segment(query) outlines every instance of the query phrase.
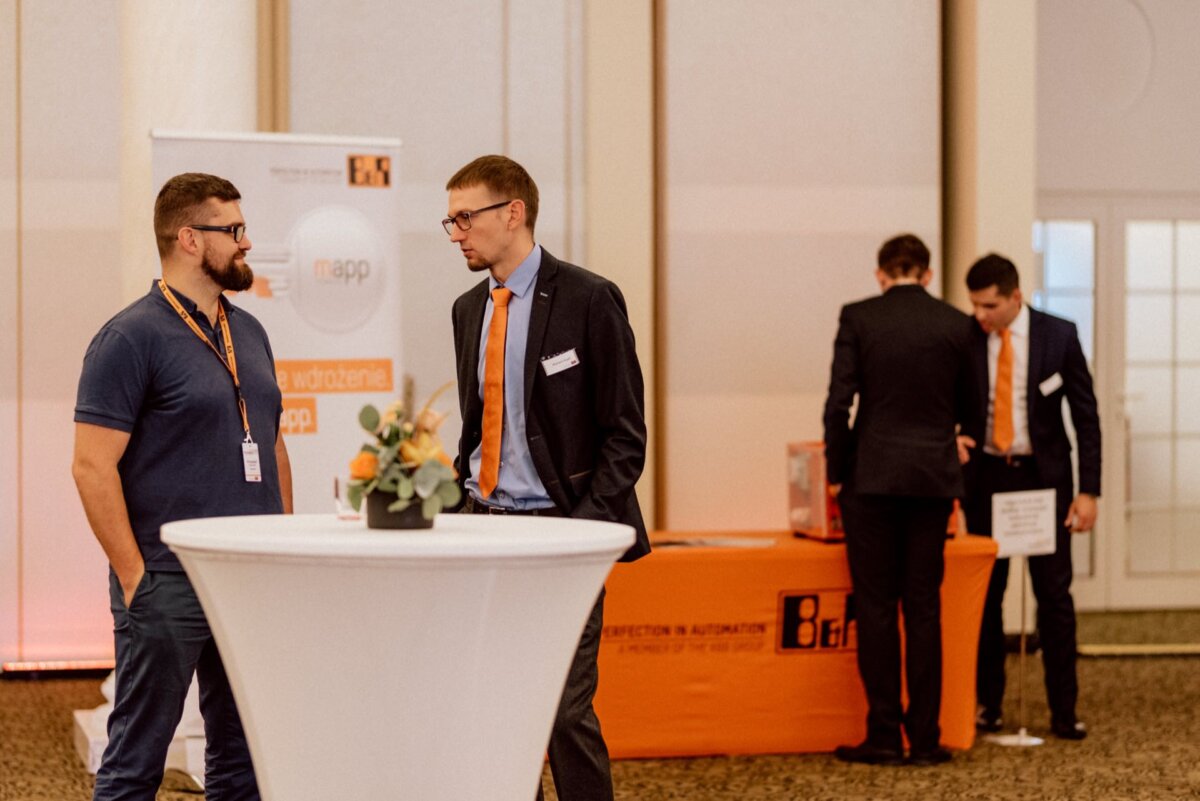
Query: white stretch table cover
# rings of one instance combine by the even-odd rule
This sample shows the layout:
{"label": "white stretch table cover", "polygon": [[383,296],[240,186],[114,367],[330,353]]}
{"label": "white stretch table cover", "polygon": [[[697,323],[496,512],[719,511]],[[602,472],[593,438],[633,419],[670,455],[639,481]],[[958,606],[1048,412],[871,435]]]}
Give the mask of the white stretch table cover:
{"label": "white stretch table cover", "polygon": [[180,558],[207,613],[239,706],[264,800],[388,799],[530,801],[534,796],[552,721],[579,635],[612,564],[633,541],[633,529],[619,524],[557,518],[440,515],[429,531],[366,530],[361,522],[336,520],[333,515],[273,515],[201,519],[170,523],[162,527],[162,538]]}

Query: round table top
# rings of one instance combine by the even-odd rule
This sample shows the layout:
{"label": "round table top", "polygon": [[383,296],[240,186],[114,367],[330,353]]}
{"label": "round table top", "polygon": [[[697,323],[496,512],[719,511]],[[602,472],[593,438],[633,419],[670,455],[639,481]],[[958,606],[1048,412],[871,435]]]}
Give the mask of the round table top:
{"label": "round table top", "polygon": [[330,514],[213,517],[172,522],[162,526],[161,539],[175,551],[208,552],[254,555],[393,558],[499,558],[586,555],[622,552],[634,542],[634,528],[620,523],[537,516],[493,516],[462,514],[438,514],[432,529],[415,530],[367,529],[364,520],[344,520]]}

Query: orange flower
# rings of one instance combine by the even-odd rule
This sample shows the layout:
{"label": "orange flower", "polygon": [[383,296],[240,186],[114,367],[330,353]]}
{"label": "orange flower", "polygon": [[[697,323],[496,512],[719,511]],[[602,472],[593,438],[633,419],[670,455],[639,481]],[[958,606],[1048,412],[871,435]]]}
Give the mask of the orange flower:
{"label": "orange flower", "polygon": [[378,464],[378,460],[376,455],[366,450],[359,452],[350,464],[350,475],[352,479],[365,480],[369,480],[375,477]]}

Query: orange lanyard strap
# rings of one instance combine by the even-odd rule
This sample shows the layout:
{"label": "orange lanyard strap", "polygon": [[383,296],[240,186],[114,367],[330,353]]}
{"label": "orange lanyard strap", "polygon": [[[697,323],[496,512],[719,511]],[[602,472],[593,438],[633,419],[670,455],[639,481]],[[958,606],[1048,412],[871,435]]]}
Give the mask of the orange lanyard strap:
{"label": "orange lanyard strap", "polygon": [[252,442],[246,404],[240,386],[233,340],[223,305],[218,298],[218,319],[224,341],[225,355],[221,353],[184,308],[164,281],[159,279],[158,286],[163,295],[181,319],[193,332],[217,357],[227,369],[232,377],[237,395],[237,399],[245,433],[245,442]]}

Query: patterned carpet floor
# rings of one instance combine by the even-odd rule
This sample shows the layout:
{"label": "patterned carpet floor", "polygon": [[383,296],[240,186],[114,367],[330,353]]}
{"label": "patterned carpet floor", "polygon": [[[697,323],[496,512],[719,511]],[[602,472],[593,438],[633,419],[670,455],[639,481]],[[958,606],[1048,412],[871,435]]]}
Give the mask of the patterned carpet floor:
{"label": "patterned carpet floor", "polygon": [[[1082,693],[1079,712],[1092,733],[1084,742],[1064,742],[1050,736],[1038,657],[1028,660],[1027,697],[1029,733],[1048,738],[1040,748],[1009,748],[981,742],[946,765],[932,768],[858,766],[839,763],[827,754],[618,761],[613,767],[617,798],[623,801],[761,801],[785,799],[812,801],[1023,801],[1027,799],[1078,799],[1088,801],[1200,799],[1200,657],[1145,657],[1080,659],[1079,670]],[[99,679],[7,679],[0,682],[0,801],[83,801],[90,798],[92,780],[73,751],[71,710],[100,704]],[[1200,612],[1081,616],[1080,642],[1200,642]],[[182,791],[180,782],[168,782],[158,795],[159,801],[195,801],[201,796]],[[1006,701],[1005,719],[1017,720],[1015,691]],[[1011,676],[1016,676],[1016,655],[1009,657]]]}

